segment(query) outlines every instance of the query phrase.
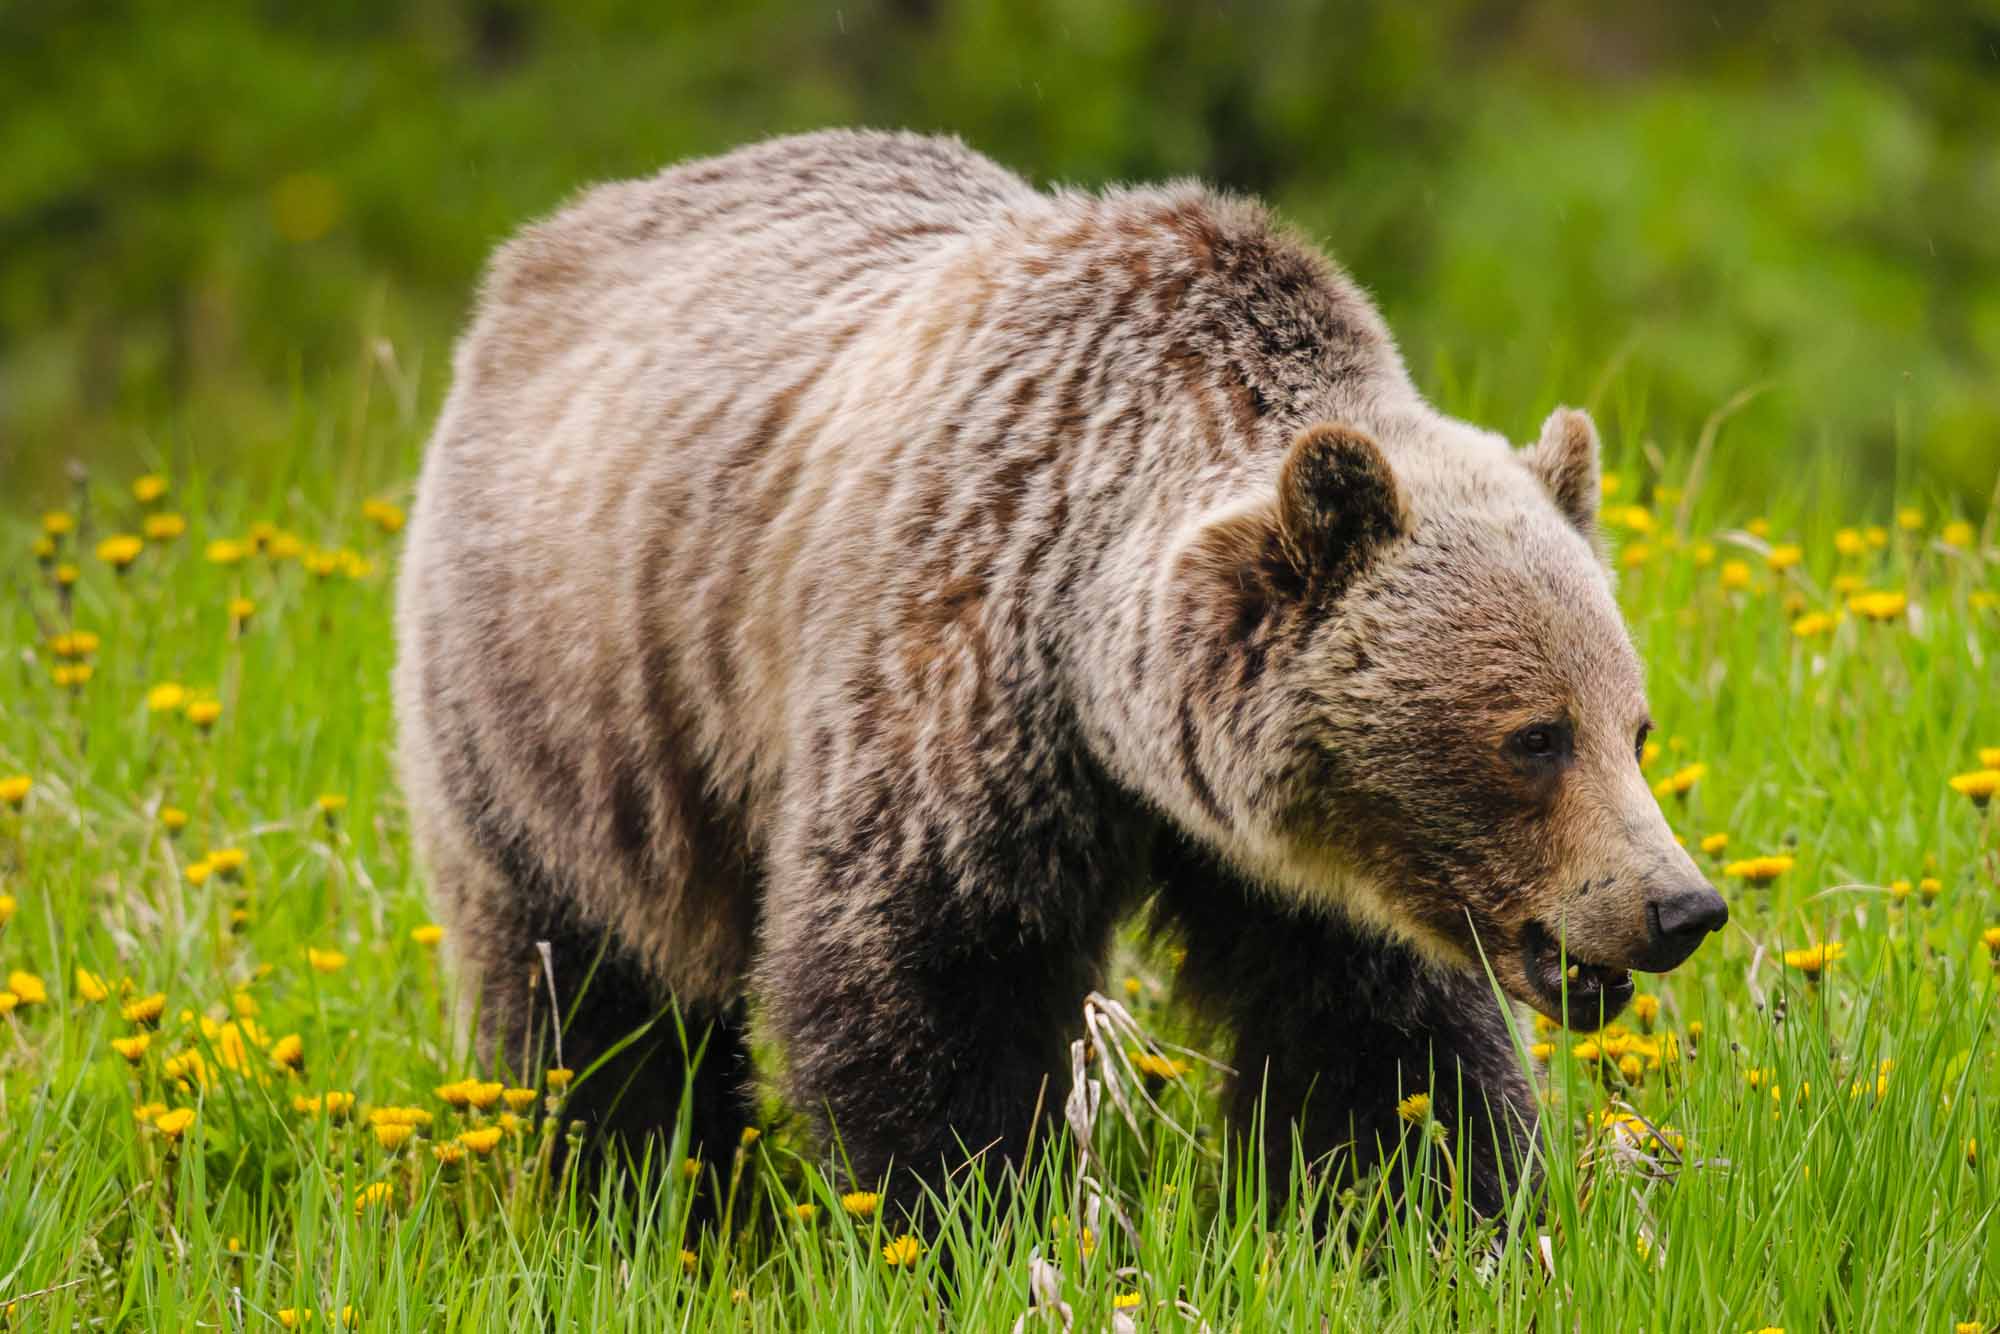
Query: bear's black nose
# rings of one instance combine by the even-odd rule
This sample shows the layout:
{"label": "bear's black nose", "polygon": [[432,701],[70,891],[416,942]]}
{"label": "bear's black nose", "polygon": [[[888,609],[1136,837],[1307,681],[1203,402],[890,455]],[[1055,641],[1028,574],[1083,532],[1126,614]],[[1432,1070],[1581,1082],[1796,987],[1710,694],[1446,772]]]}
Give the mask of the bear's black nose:
{"label": "bear's black nose", "polygon": [[1711,887],[1679,891],[1668,895],[1652,905],[1652,925],[1656,938],[1662,941],[1687,942],[1690,949],[1703,936],[1724,926],[1730,916],[1726,903]]}

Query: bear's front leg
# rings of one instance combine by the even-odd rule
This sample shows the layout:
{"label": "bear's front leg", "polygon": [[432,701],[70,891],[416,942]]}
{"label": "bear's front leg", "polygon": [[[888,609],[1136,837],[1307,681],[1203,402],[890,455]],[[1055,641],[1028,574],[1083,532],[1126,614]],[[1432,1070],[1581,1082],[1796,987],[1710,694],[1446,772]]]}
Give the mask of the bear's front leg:
{"label": "bear's front leg", "polygon": [[1031,896],[1015,882],[1031,858],[1017,856],[1004,877],[999,862],[905,812],[902,818],[842,829],[830,816],[774,856],[760,975],[767,1011],[785,1051],[790,1102],[816,1121],[828,1146],[856,1186],[871,1189],[887,1178],[891,1205],[912,1212],[921,1207],[924,1187],[936,1192],[975,1169],[994,1177],[1003,1165],[1019,1162],[1041,1120],[1058,1110],[1067,1091],[1067,1043],[1079,1020],[1081,999],[1096,979],[1111,912],[1043,891]]}
{"label": "bear's front leg", "polygon": [[1507,1195],[1531,1168],[1536,1108],[1510,1038],[1509,1020],[1485,979],[1439,968],[1404,946],[1320,913],[1284,908],[1183,845],[1162,859],[1159,911],[1187,948],[1178,986],[1199,1006],[1233,1030],[1236,1077],[1227,1109],[1234,1130],[1246,1135],[1262,1116],[1267,1177],[1279,1190],[1289,1175],[1294,1130],[1308,1164],[1333,1155],[1336,1171],[1359,1176],[1425,1130],[1399,1115],[1398,1101],[1420,1091],[1430,1098],[1430,1117],[1446,1128],[1454,1152],[1463,1141],[1467,1171],[1461,1185],[1471,1205],[1488,1216],[1503,1212]]}

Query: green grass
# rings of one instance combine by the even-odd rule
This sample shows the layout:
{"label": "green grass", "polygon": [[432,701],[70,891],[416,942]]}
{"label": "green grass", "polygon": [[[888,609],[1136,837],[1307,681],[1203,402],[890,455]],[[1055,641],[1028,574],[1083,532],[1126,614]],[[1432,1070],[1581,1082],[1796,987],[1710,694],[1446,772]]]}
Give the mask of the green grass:
{"label": "green grass", "polygon": [[[1730,856],[1786,852],[1795,865],[1764,889],[1724,879],[1733,924],[1653,992],[1680,1054],[1630,1087],[1556,1035],[1546,1064],[1524,1055],[1546,1095],[1547,1214],[1538,1229],[1520,1201],[1507,1244],[1451,1202],[1444,1147],[1391,1165],[1425,1207],[1389,1211],[1371,1180],[1328,1202],[1344,1221],[1321,1232],[1297,1222],[1316,1200],[1268,1200],[1219,1149],[1213,1075],[1197,1070],[1161,1096],[1195,1137],[1099,1115],[1095,1163],[1133,1233],[1077,1191],[1074,1148],[1059,1140],[1009,1199],[959,1198],[938,1244],[903,1269],[885,1263],[886,1218],[853,1219],[778,1106],[759,1141],[699,1180],[749,1201],[730,1236],[682,1232],[690,1184],[675,1161],[652,1183],[594,1203],[548,1172],[544,1124],[448,1169],[429,1150],[461,1127],[432,1089],[472,1072],[441,960],[409,934],[427,915],[389,759],[388,617],[397,539],[361,516],[364,498],[405,495],[422,431],[415,395],[360,381],[346,413],[299,413],[290,436],[264,443],[254,485],[209,460],[243,450],[183,422],[152,437],[189,531],[116,574],[92,553],[99,538],[141,523],[127,475],[90,478],[69,505],[81,525],[58,556],[81,570],[67,599],[30,552],[38,515],[0,513],[0,772],[34,779],[20,809],[0,808],[0,888],[17,906],[0,934],[0,971],[36,974],[49,994],[0,1018],[0,1297],[20,1329],[274,1329],[280,1308],[353,1309],[366,1330],[1009,1328],[1030,1304],[1031,1256],[1047,1261],[1080,1329],[1109,1328],[1119,1294],[1137,1294],[1139,1328],[1228,1329],[1941,1330],[2000,1322],[2000,1074],[1995,1055],[1996,976],[1979,934],[2000,920],[2000,820],[1946,787],[2000,739],[1994,515],[1969,547],[1942,542],[1947,512],[1898,528],[1895,503],[1925,504],[1921,478],[1899,496],[1857,494],[1834,460],[1770,497],[1733,488],[1728,428],[1684,503],[1696,434],[1651,424],[1612,378],[1600,411],[1617,456],[1621,594],[1649,671],[1663,743],[1652,777],[1700,762],[1707,772],[1667,813],[1688,842],[1726,831]],[[203,548],[262,519],[319,548],[350,547],[373,568],[316,577],[297,559],[208,563]],[[293,1095],[329,1090],[433,1110],[436,1123],[397,1153],[380,1148],[365,1124],[297,1114]],[[1202,1043],[1165,994],[1171,965],[1127,941],[1109,985],[1156,1032]],[[1792,633],[1792,610],[1838,607],[1838,576],[1910,594],[1910,610],[1881,625],[1851,617],[1822,639]],[[112,999],[87,1000],[76,969],[169,997],[150,1051],[130,1067],[110,1041],[134,1031]],[[299,1034],[305,1071],[288,1075],[252,1042],[233,1072],[223,1031],[243,994],[265,1038]],[[1681,1137],[1680,1152],[1621,1153],[1601,1119],[1614,1097]],[[76,627],[98,633],[91,680],[72,690],[53,685],[51,635]],[[221,701],[212,730],[147,708],[147,690],[168,681]],[[1816,986],[1781,962],[1782,950],[1834,938],[1847,949]],[[1744,526],[1761,515],[1805,560],[1775,573]],[[133,1116],[137,1102],[195,1109],[178,1143]],[[191,881],[187,868],[223,846],[248,853],[241,876]],[[204,1053],[208,1081],[177,1089],[164,1062],[186,1049]],[[1841,556],[1837,528],[1882,524],[1884,545]],[[1939,889],[1895,900],[1887,886],[1929,876]],[[337,972],[308,966],[308,947],[346,954]],[[357,1193],[379,1181],[393,1198],[356,1213]],[[1722,587],[1730,560],[1747,562],[1749,588]],[[170,838],[159,812],[171,804],[190,817]],[[257,603],[246,625],[231,629],[234,597]],[[1654,531],[1633,531],[1629,504],[1647,506]],[[322,792],[348,798],[331,821],[315,803]]]}

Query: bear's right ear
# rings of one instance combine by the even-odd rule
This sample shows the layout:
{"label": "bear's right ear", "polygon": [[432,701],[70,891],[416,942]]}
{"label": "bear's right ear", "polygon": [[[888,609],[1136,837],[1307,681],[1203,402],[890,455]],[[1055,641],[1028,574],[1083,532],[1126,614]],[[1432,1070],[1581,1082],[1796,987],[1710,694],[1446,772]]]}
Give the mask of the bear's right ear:
{"label": "bear's right ear", "polygon": [[1557,408],[1545,422],[1539,440],[1521,456],[1559,510],[1579,533],[1595,544],[1598,539],[1598,521],[1601,492],[1600,442],[1590,416],[1579,409]]}
{"label": "bear's right ear", "polygon": [[1279,476],[1278,541],[1284,561],[1309,582],[1344,584],[1388,542],[1409,532],[1409,519],[1402,493],[1380,448],[1370,436],[1352,427],[1322,422],[1303,429],[1294,440]]}

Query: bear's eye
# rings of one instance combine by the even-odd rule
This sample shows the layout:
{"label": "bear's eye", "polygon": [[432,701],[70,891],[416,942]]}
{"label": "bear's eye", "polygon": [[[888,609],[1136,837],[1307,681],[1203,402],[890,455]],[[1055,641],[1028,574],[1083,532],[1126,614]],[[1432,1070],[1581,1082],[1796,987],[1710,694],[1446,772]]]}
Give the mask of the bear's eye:
{"label": "bear's eye", "polygon": [[1648,722],[1641,724],[1637,731],[1634,746],[1635,758],[1643,763],[1644,757],[1644,749],[1654,725]]}
{"label": "bear's eye", "polygon": [[1534,760],[1546,760],[1558,758],[1568,750],[1569,737],[1567,725],[1559,723],[1541,723],[1520,729],[1510,738],[1509,746],[1517,755]]}

